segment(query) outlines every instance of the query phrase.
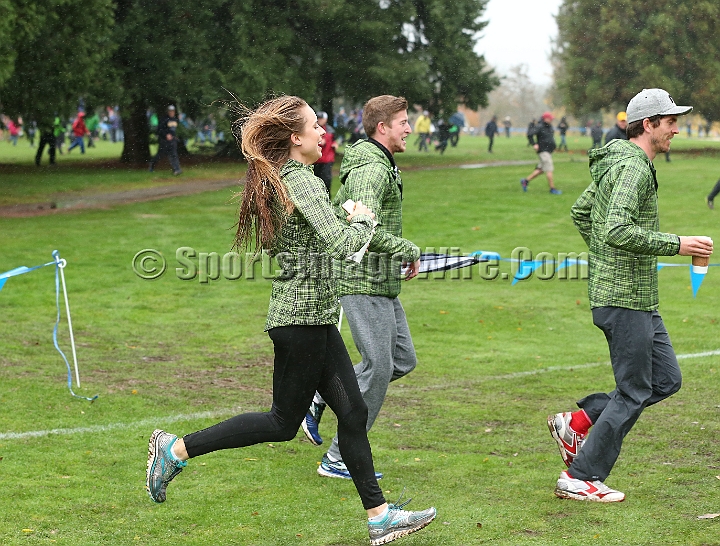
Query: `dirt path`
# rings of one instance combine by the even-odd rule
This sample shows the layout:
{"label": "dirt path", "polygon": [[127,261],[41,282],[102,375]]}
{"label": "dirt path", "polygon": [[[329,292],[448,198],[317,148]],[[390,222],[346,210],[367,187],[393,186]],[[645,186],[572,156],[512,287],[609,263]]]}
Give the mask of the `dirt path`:
{"label": "dirt path", "polygon": [[[237,179],[213,181],[192,181],[170,185],[103,193],[60,196],[57,200],[37,203],[20,204],[0,207],[0,217],[9,218],[17,218],[64,213],[87,209],[101,209],[124,204],[142,202],[188,195],[210,191],[217,191],[239,185]],[[534,161],[497,161],[499,162],[437,167],[423,167],[406,170],[435,170],[451,168],[469,169],[518,165],[534,164]]]}
{"label": "dirt path", "polygon": [[231,187],[238,187],[238,179],[230,180],[208,181],[191,181],[172,185],[148,187],[122,191],[61,197],[54,201],[6,206],[0,207],[0,217],[11,218],[27,217],[63,213],[86,209],[100,209],[123,204],[142,202],[194,194],[209,191],[215,191]]}

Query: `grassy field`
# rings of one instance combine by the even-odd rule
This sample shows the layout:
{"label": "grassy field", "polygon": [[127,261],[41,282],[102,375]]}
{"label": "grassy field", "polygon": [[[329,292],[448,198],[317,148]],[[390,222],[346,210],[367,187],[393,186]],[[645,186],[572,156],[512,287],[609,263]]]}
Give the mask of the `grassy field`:
{"label": "grassy field", "polygon": [[[183,435],[241,411],[265,411],[271,402],[272,346],[263,328],[271,284],[258,274],[256,280],[181,281],[175,275],[177,247],[224,254],[230,249],[236,212],[228,189],[157,201],[29,218],[0,218],[0,271],[47,262],[54,248],[68,261],[66,273],[84,395],[101,395],[93,405],[68,396],[65,367],[51,342],[56,308],[52,267],[9,279],[0,295],[0,477],[0,544],[136,544],[367,545],[364,513],[351,482],[318,478],[315,470],[323,452],[298,435],[292,442],[215,453],[195,460],[170,486],[165,505],[153,505],[143,489],[148,436],[156,426]],[[546,414],[572,409],[578,397],[614,387],[605,340],[591,322],[585,281],[531,279],[512,286],[508,279],[483,280],[475,267],[471,279],[416,279],[404,285],[402,297],[419,357],[417,370],[391,386],[387,401],[370,435],[377,469],[385,473],[381,486],[391,501],[406,487],[414,508],[438,507],[438,520],[426,530],[398,542],[410,546],[497,544],[720,545],[718,520],[697,520],[698,515],[719,512],[719,355],[696,355],[720,349],[720,278],[712,267],[696,299],[692,297],[687,267],[660,271],[661,313],[684,369],[684,386],[678,394],[646,411],[628,437],[608,485],[627,493],[627,502],[609,506],[558,500],[552,493],[562,463],[545,425]],[[556,155],[556,183],[564,195],[550,196],[543,176],[522,194],[518,180],[532,170],[532,164],[464,170],[452,165],[536,158],[522,138],[496,139],[496,154],[487,154],[485,137],[467,137],[443,156],[413,152],[398,158],[405,183],[405,235],[422,247],[459,247],[462,251],[493,250],[508,258],[517,247],[554,254],[586,250],[570,221],[568,209],[589,181],[583,139],[571,138],[572,153]],[[109,160],[120,152],[109,144],[94,161],[60,158],[56,170],[34,167],[29,146],[25,157],[0,142],[0,205],[44,201],[68,193],[79,194],[178,182],[178,178],[119,167]],[[657,159],[662,230],[676,233],[708,235],[720,241],[716,211],[708,211],[703,199],[720,174],[715,152],[692,152],[694,141],[678,137],[672,163]],[[157,249],[166,258],[168,271],[155,281],[143,280],[134,273],[130,262],[141,249]],[[182,180],[240,177],[238,165],[200,163],[185,169]],[[328,440],[335,429],[331,413],[320,428]],[[358,357],[346,326],[342,331],[354,360]],[[60,343],[69,355],[69,342],[63,322]],[[688,258],[672,257],[662,261],[688,263]],[[502,262],[500,272],[511,274],[510,263]]]}

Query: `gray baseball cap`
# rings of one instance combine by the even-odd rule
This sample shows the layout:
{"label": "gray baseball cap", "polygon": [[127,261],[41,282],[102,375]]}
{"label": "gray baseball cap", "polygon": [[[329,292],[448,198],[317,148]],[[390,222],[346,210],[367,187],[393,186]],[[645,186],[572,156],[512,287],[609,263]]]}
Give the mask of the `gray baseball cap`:
{"label": "gray baseball cap", "polygon": [[688,106],[678,106],[668,92],[662,89],[656,88],[645,89],[633,97],[628,104],[626,111],[627,113],[627,122],[631,123],[658,115],[683,115],[692,111],[694,107]]}

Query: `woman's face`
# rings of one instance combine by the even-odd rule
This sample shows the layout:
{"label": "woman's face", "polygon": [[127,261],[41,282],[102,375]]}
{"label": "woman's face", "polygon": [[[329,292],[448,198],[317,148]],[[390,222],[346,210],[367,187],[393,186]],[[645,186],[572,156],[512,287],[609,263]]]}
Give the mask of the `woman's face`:
{"label": "woman's face", "polygon": [[326,132],[317,122],[317,118],[313,109],[307,104],[302,110],[303,117],[306,119],[302,134],[295,134],[291,135],[291,144],[290,157],[306,165],[314,164],[322,156],[321,143],[322,137]]}

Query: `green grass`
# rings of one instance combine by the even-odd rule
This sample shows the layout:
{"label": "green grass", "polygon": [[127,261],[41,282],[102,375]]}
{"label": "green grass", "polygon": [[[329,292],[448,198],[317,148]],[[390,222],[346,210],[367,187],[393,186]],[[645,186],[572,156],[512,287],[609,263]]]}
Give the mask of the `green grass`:
{"label": "green grass", "polygon": [[[183,435],[240,411],[267,410],[271,400],[272,346],[263,329],[270,285],[266,280],[181,281],[175,277],[175,250],[182,246],[224,254],[232,243],[235,207],[226,203],[230,190],[108,208],[29,218],[0,219],[0,271],[47,262],[54,248],[68,261],[66,273],[84,395],[101,395],[93,405],[68,396],[64,365],[52,346],[51,332],[55,316],[53,271],[50,267],[10,279],[0,294],[0,433],[113,425],[109,431],[1,440],[0,544],[123,544],[366,545],[364,514],[351,482],[319,479],[314,470],[323,452],[299,436],[291,442],[215,453],[195,460],[170,486],[167,504],[153,506],[143,489],[147,438],[156,425]],[[607,483],[627,493],[627,502],[608,506],[557,500],[551,493],[562,464],[543,421],[548,413],[572,409],[576,398],[614,386],[604,336],[592,325],[584,282],[532,279],[511,287],[509,280],[482,281],[476,268],[470,280],[417,279],[404,285],[402,297],[420,361],[416,371],[391,386],[385,406],[370,435],[377,468],[387,476],[379,483],[392,501],[405,486],[417,509],[435,504],[440,514],[431,527],[398,543],[410,545],[530,544],[687,545],[719,544],[716,520],[697,521],[697,515],[718,511],[718,380],[720,356],[681,360],[685,382],[679,394],[645,411],[626,441],[620,459]],[[523,195],[518,181],[533,165],[474,169],[439,168],[446,165],[487,161],[486,138],[465,138],[444,156],[411,152],[399,158],[405,184],[405,235],[422,247],[460,247],[462,251],[493,250],[508,258],[516,246],[553,253],[586,250],[569,219],[569,208],[589,180],[580,140],[571,142],[574,154],[556,154],[556,183],[565,194],[551,197],[542,176]],[[718,175],[715,154],[675,153],[671,164],[657,160],[662,229],[681,234],[704,234],[719,240],[716,215],[702,201]],[[678,355],[720,349],[720,281],[713,267],[695,300],[691,295],[687,268],[668,268],[659,272],[662,314]],[[3,203],[47,200],[53,194],[156,184],[149,172],[61,164],[43,183],[26,159],[6,160],[4,143],[0,143],[0,160],[18,171],[0,182]],[[130,268],[133,255],[146,247],[163,252],[169,270],[156,281],[140,280]],[[519,137],[498,140],[492,160],[535,158]],[[196,167],[209,177],[234,166],[209,164]],[[329,439],[334,427],[331,413],[320,428]],[[343,333],[354,360],[358,358],[346,326]],[[60,342],[69,355],[68,336],[63,322]],[[501,272],[510,274],[510,264],[502,262]]]}

